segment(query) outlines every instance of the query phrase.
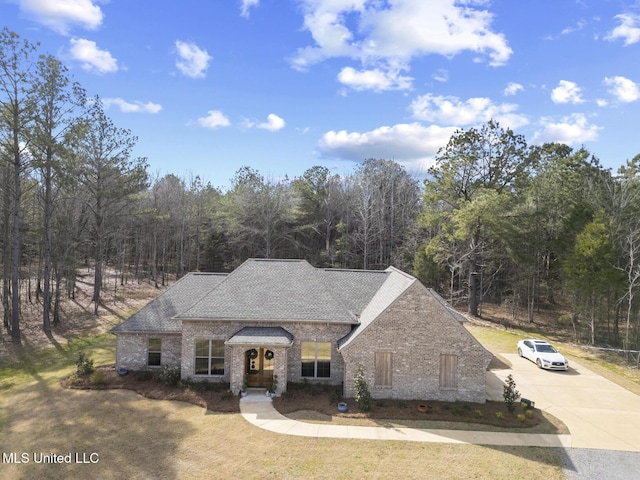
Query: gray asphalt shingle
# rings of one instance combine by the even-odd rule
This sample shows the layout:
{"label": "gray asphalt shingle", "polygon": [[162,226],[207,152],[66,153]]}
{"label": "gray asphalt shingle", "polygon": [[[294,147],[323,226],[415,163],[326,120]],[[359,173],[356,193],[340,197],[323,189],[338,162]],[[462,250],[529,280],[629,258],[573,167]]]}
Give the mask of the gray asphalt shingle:
{"label": "gray asphalt shingle", "polygon": [[281,327],[244,327],[233,335],[226,343],[229,345],[250,345],[254,344],[280,346],[290,346],[293,342],[293,335]]}
{"label": "gray asphalt shingle", "polygon": [[181,321],[173,317],[189,308],[226,278],[227,274],[207,273],[189,273],[182,278],[137,312],[122,323],[111,330],[115,333],[130,332],[156,332],[177,333],[181,332]]}
{"label": "gray asphalt shingle", "polygon": [[[355,323],[358,312],[352,308],[360,308],[365,296],[362,292],[358,293],[356,301],[351,301],[348,290],[341,295],[335,286],[329,286],[328,277],[323,270],[314,268],[305,260],[280,260],[250,259],[241,265],[213,290],[188,310],[178,315],[178,319],[248,319],[266,321],[313,321],[347,323]],[[372,289],[377,289],[377,283],[373,281]]]}

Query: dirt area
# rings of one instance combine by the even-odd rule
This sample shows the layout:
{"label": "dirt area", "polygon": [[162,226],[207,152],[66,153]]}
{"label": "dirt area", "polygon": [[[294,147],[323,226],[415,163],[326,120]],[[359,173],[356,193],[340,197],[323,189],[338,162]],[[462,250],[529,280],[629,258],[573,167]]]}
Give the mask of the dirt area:
{"label": "dirt area", "polygon": [[[66,345],[70,340],[105,333],[143,306],[165,289],[165,287],[157,288],[148,282],[139,282],[129,279],[123,286],[115,275],[105,275],[104,285],[101,295],[101,302],[98,316],[94,315],[94,306],[92,301],[93,287],[93,269],[85,269],[78,276],[73,298],[64,299],[61,303],[60,322],[58,326],[52,326],[52,331],[49,336],[42,330],[42,299],[37,299],[35,293],[31,293],[31,301],[24,301],[22,305],[21,318],[21,343],[16,345],[4,328],[0,325],[0,361],[6,360],[11,361],[17,360],[22,352],[47,348],[57,345]],[[22,299],[30,299],[26,287],[21,292]]]}

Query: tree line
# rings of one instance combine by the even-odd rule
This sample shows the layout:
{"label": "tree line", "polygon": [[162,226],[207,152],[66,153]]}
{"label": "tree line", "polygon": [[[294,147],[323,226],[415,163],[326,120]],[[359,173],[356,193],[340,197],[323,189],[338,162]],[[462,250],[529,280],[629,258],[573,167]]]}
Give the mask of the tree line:
{"label": "tree line", "polygon": [[60,307],[63,297],[74,297],[80,267],[91,267],[94,278],[93,305],[97,314],[107,267],[116,286],[133,281],[147,281],[159,286],[190,271],[230,271],[247,258],[303,258],[318,267],[380,269],[393,265],[417,276],[422,282],[447,296],[452,303],[466,303],[471,315],[481,315],[484,302],[499,302],[533,323],[541,308],[569,298],[570,313],[559,318],[559,328],[569,328],[578,342],[637,349],[640,344],[640,307],[637,293],[640,286],[640,155],[629,161],[614,174],[584,148],[576,149],[560,144],[528,145],[525,138],[491,121],[480,127],[457,131],[439,152],[425,179],[414,179],[398,162],[369,158],[340,176],[321,166],[312,167],[296,178],[268,178],[248,165],[237,170],[225,192],[195,175],[151,174],[146,159],[130,156],[137,139],[132,132],[111,122],[98,95],[91,98],[81,86],[73,83],[62,62],[5,28],[0,35],[0,249],[3,325],[15,340],[20,338],[21,307],[27,302],[42,304],[42,326],[46,332],[62,321]]}

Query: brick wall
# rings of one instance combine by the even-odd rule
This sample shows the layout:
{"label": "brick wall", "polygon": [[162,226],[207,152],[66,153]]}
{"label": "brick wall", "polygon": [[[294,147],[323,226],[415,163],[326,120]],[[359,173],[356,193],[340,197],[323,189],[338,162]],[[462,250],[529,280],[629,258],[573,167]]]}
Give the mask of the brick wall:
{"label": "brick wall", "polygon": [[149,338],[161,338],[161,365],[179,366],[181,361],[181,339],[179,334],[130,333],[118,333],[116,343],[116,369],[125,368],[132,371],[142,370],[148,367],[147,363],[148,345]]}
{"label": "brick wall", "polygon": [[[229,382],[231,390],[236,393],[240,390],[245,369],[245,351],[254,347],[270,348],[274,353],[274,372],[278,377],[278,393],[285,392],[287,381],[301,382],[301,343],[307,341],[332,342],[331,377],[324,379],[308,379],[316,382],[340,385],[343,381],[344,365],[341,355],[337,351],[337,340],[350,332],[351,326],[321,323],[284,323],[276,325],[269,322],[213,321],[183,321],[181,375],[183,379]],[[195,339],[206,339],[227,340],[244,327],[249,325],[259,327],[281,326],[294,336],[293,346],[286,348],[266,344],[247,346],[225,346],[225,374],[220,376],[194,376],[195,348]]]}
{"label": "brick wall", "polygon": [[[485,372],[492,355],[479,344],[475,339],[419,282],[415,282],[377,319],[364,330],[348,345],[342,349],[346,369],[344,393],[346,397],[354,397],[353,384],[358,365],[363,364],[365,377],[373,398],[425,399],[452,401],[457,400],[484,403],[486,399],[485,382]],[[376,351],[392,352],[392,388],[375,386],[374,360]],[[440,354],[452,354],[458,357],[457,389],[440,389]]]}

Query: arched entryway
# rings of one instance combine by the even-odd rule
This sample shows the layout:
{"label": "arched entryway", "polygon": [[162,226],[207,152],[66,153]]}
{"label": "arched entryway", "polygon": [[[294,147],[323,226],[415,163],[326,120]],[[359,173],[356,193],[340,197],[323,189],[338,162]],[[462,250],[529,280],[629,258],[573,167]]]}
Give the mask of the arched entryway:
{"label": "arched entryway", "polygon": [[255,347],[245,351],[245,365],[246,383],[247,387],[270,388],[273,382],[274,368],[274,352],[268,349],[259,347]]}

